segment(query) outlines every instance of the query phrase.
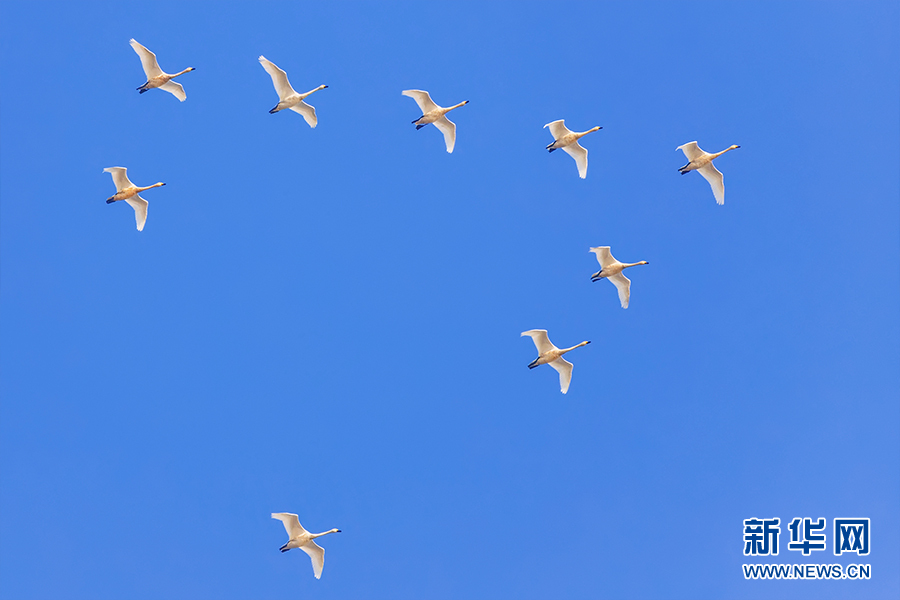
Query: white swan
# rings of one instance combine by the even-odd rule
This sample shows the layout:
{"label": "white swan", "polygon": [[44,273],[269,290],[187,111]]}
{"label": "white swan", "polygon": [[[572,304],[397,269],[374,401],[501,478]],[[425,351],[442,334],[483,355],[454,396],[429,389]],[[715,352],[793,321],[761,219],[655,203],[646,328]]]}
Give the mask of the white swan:
{"label": "white swan", "polygon": [[554,346],[549,340],[546,330],[538,329],[522,332],[521,336],[527,336],[531,337],[539,353],[539,357],[527,366],[531,369],[543,364],[548,364],[558,372],[560,381],[561,391],[563,394],[567,393],[570,384],[573,364],[562,358],[562,355],[576,348],[589,344],[591,341],[584,341],[572,347],[564,349],[560,349]]}
{"label": "white swan", "polygon": [[301,94],[296,92],[289,83],[286,72],[282,70],[273,63],[261,55],[258,59],[264,69],[270,76],[280,100],[276,106],[269,111],[270,115],[285,109],[289,109],[302,115],[309,126],[314,129],[317,124],[317,117],[314,107],[304,102],[305,98],[317,91],[328,88],[328,85],[321,85],[311,91]]}
{"label": "white swan", "polygon": [[741,147],[737,145],[733,145],[726,149],[720,152],[712,154],[706,152],[700,149],[696,141],[692,141],[676,148],[676,151],[681,149],[690,162],[679,169],[680,174],[685,174],[693,170],[697,171],[707,180],[711,187],[718,205],[724,205],[724,189],[723,174],[711,163],[714,159],[731,150]]}
{"label": "white swan", "polygon": [[174,74],[168,74],[162,71],[158,64],[157,59],[155,54],[139,43],[135,39],[131,39],[130,44],[140,58],[147,81],[136,89],[142,94],[150,89],[159,88],[172,94],[182,102],[186,100],[186,94],[181,84],[170,80],[176,77],[188,72],[195,70],[192,66]]}
{"label": "white swan", "polygon": [[627,309],[630,297],[630,287],[631,281],[621,272],[626,268],[641,265],[650,264],[646,261],[642,261],[634,263],[622,263],[616,260],[610,253],[610,247],[591,247],[589,250],[595,254],[598,261],[601,266],[601,270],[591,275],[591,281],[597,281],[606,277],[614,284],[617,289],[621,305],[623,309]]}
{"label": "white swan", "polygon": [[324,549],[315,543],[313,539],[332,533],[340,533],[340,529],[334,529],[321,533],[315,534],[307,532],[301,525],[296,514],[288,513],[272,513],[271,517],[282,522],[289,536],[289,541],[280,548],[281,552],[285,552],[290,549],[299,548],[309,555],[311,559],[315,577],[320,579],[324,565]]}
{"label": "white swan", "polygon": [[142,231],[144,227],[147,217],[148,202],[138,195],[141,192],[152,188],[167,185],[161,181],[149,186],[143,187],[135,186],[128,178],[126,173],[127,169],[123,167],[109,167],[102,171],[111,173],[114,184],[116,185],[117,193],[110,197],[105,201],[109,204],[118,201],[125,200],[135,211],[137,230]]}
{"label": "white swan", "polygon": [[555,141],[545,147],[551,153],[555,150],[562,149],[575,159],[580,178],[586,178],[587,168],[587,150],[578,143],[579,139],[584,136],[595,131],[602,129],[602,127],[594,127],[587,131],[578,133],[572,131],[565,127],[564,120],[559,120],[546,124],[544,128],[549,127]]}
{"label": "white swan", "polygon": [[421,110],[423,115],[412,122],[417,130],[432,123],[443,133],[445,141],[447,152],[452,153],[455,146],[456,132],[456,125],[446,117],[446,113],[467,104],[468,100],[446,108],[441,107],[435,104],[427,91],[419,90],[403,90],[402,95],[413,98]]}

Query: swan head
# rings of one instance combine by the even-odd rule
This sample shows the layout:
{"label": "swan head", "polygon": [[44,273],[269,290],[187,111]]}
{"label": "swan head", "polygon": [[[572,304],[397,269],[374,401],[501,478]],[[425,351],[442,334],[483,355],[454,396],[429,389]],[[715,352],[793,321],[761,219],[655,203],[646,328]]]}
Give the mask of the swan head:
{"label": "swan head", "polygon": [[196,70],[197,69],[193,67],[189,67],[185,70],[189,72],[192,71]]}

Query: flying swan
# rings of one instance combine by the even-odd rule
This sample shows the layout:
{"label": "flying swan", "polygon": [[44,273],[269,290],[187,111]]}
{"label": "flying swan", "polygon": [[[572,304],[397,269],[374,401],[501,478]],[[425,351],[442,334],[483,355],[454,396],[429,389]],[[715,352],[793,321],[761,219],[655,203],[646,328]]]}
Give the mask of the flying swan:
{"label": "flying swan", "polygon": [[630,287],[631,281],[621,272],[626,268],[641,265],[650,264],[646,261],[642,261],[634,263],[622,263],[616,260],[610,253],[610,247],[591,247],[589,251],[595,253],[597,260],[601,266],[601,270],[591,275],[591,280],[595,282],[601,279],[606,278],[615,285],[617,289],[621,305],[623,309],[627,309],[630,297]]}
{"label": "flying swan", "polygon": [[692,141],[676,148],[676,151],[681,149],[690,162],[679,169],[680,174],[685,174],[693,170],[697,171],[707,180],[711,187],[718,205],[724,205],[724,189],[723,174],[711,163],[714,159],[731,150],[741,147],[737,145],[733,145],[726,149],[720,152],[712,154],[706,152],[700,149],[696,141]]}
{"label": "flying swan", "polygon": [[152,188],[167,185],[162,182],[158,182],[152,185],[144,187],[135,186],[128,178],[126,173],[127,169],[124,167],[109,167],[102,171],[111,173],[113,181],[116,186],[117,192],[106,200],[107,205],[124,199],[135,211],[136,225],[138,231],[142,231],[144,227],[147,217],[148,202],[138,195],[141,192]]}
{"label": "flying swan", "polygon": [[288,513],[272,513],[271,517],[282,522],[289,536],[289,541],[280,548],[281,552],[285,552],[298,547],[311,557],[315,578],[320,579],[324,565],[324,549],[315,543],[313,539],[332,533],[340,533],[340,529],[334,529],[321,533],[315,534],[307,532],[301,525],[296,514]]}
{"label": "flying swan", "polygon": [[317,91],[327,88],[327,85],[321,85],[311,91],[301,94],[297,93],[289,83],[286,72],[282,70],[273,63],[261,55],[258,59],[265,71],[270,75],[275,89],[279,96],[279,103],[268,112],[272,114],[285,109],[289,109],[302,115],[309,126],[314,129],[317,124],[317,117],[314,107],[304,102],[305,98]]}
{"label": "flying swan", "polygon": [[142,94],[150,89],[159,88],[172,94],[182,102],[186,100],[186,94],[182,85],[171,80],[176,77],[188,72],[195,70],[192,66],[174,74],[168,74],[162,71],[158,64],[157,59],[155,54],[139,43],[135,39],[131,39],[130,44],[140,58],[147,81],[136,89]]}
{"label": "flying swan", "polygon": [[551,153],[555,150],[562,149],[575,159],[580,178],[585,179],[587,172],[587,150],[578,143],[579,139],[584,136],[595,131],[602,129],[602,127],[594,127],[587,131],[579,133],[573,132],[564,126],[564,120],[559,120],[546,124],[544,128],[549,127],[555,141],[545,147]]}
{"label": "flying swan", "polygon": [[418,130],[427,125],[433,123],[444,135],[447,152],[452,153],[455,146],[456,132],[456,125],[444,115],[450,111],[467,104],[468,100],[446,108],[441,107],[435,104],[427,91],[419,90],[403,90],[402,95],[413,98],[421,110],[423,115],[412,122]]}
{"label": "flying swan", "polygon": [[591,341],[584,341],[570,348],[560,349],[554,346],[549,340],[546,330],[536,329],[520,333],[522,337],[527,336],[531,337],[539,354],[538,358],[528,365],[529,370],[543,364],[548,364],[559,373],[560,386],[563,394],[567,394],[571,379],[573,364],[565,360],[562,355],[576,348],[589,344]]}

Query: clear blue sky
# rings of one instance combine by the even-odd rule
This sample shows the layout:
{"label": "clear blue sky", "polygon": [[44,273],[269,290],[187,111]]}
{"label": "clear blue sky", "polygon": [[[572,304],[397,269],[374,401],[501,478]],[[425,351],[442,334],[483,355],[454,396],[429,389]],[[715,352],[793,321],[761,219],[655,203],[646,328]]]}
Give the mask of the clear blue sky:
{"label": "clear blue sky", "polygon": [[[78,598],[896,598],[900,592],[900,14],[897,2],[401,4],[5,2],[0,10],[0,593],[10,599]],[[764,563],[870,563],[871,581],[744,581],[742,520],[778,516],[783,524],[781,555]],[[863,560],[824,552],[807,559],[786,549],[786,522],[795,517],[870,517],[873,552]],[[564,397],[552,368],[526,369],[536,350],[520,331],[545,327],[557,346],[593,341],[573,353],[574,381]],[[278,553],[287,536],[272,511],[295,512],[309,530],[343,529],[323,539],[327,562],[319,582],[301,551]],[[314,131],[295,113],[267,114],[278,100],[259,54],[284,68],[298,91],[329,85],[310,98],[320,122]],[[435,127],[414,131],[419,108],[400,91],[427,89],[439,105],[471,101],[451,115],[459,128],[455,152],[449,156]],[[716,161],[726,182],[726,204],[719,208],[701,176],[676,172],[686,159],[675,147],[694,139],[707,151],[742,145]],[[127,40],[133,37],[157,53],[163,70],[197,69],[183,76],[186,103],[158,90],[137,94],[145,75]],[[137,233],[129,206],[103,203],[114,190],[107,166],[126,166],[134,183],[168,183],[144,194],[151,206],[145,231]],[[632,270],[632,306],[622,311],[611,284],[588,279],[599,268],[588,247],[602,245],[623,261],[650,261]],[[586,181],[563,152],[547,155],[545,123],[562,118],[573,129],[604,128],[584,139],[590,162]]]}

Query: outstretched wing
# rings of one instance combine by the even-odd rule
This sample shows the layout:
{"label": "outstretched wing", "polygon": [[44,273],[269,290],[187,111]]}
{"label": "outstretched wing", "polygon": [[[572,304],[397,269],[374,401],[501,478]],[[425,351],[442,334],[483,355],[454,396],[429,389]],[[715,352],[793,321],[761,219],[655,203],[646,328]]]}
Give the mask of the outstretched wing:
{"label": "outstretched wing", "polygon": [[550,127],[550,132],[554,137],[554,139],[558,139],[573,132],[564,126],[564,120],[559,120],[546,124],[544,128]]}
{"label": "outstretched wing", "polygon": [[456,132],[456,125],[444,116],[435,121],[434,125],[443,133],[447,150],[448,153],[452,153],[455,146]]}
{"label": "outstretched wing", "polygon": [[290,538],[295,538],[306,532],[306,531],[299,522],[298,516],[296,514],[288,513],[272,513],[271,516],[274,519],[281,520]]}
{"label": "outstretched wing", "polygon": [[573,367],[573,364],[561,357],[556,360],[549,363],[547,363],[559,373],[561,392],[566,395],[570,384]]}
{"label": "outstretched wing", "polygon": [[562,147],[561,149],[574,158],[577,166],[580,178],[585,179],[586,177],[588,163],[587,159],[588,151],[576,141],[571,144]]}
{"label": "outstretched wing", "polygon": [[315,108],[301,100],[298,104],[290,107],[290,110],[302,115],[307,123],[311,128],[315,128],[317,124],[317,118]]}
{"label": "outstretched wing", "polygon": [[597,259],[602,268],[606,268],[614,263],[618,262],[611,254],[610,247],[591,247],[590,251],[595,253]]}
{"label": "outstretched wing", "polygon": [[138,231],[142,231],[146,222],[148,207],[148,202],[138,195],[132,197],[125,200],[135,211],[136,225]]}
{"label": "outstretched wing", "polygon": [[676,148],[676,150],[682,150],[689,162],[694,160],[704,155],[706,153],[700,149],[696,141],[692,141]]}
{"label": "outstretched wing", "polygon": [[104,168],[103,171],[111,173],[113,181],[118,192],[131,187],[135,187],[133,183],[128,178],[126,174],[127,168],[121,167],[110,167],[108,168]]}
{"label": "outstretched wing", "polygon": [[182,102],[186,100],[186,94],[182,85],[174,81],[170,81],[158,87],[172,94]]}
{"label": "outstretched wing", "polygon": [[617,289],[621,305],[623,309],[627,309],[628,307],[630,296],[630,287],[631,281],[621,273],[616,274],[607,278],[613,283]]}
{"label": "outstretched wing", "polygon": [[433,102],[428,92],[421,90],[404,90],[400,94],[414,99],[420,108],[423,114],[441,108]]}
{"label": "outstretched wing", "polygon": [[261,55],[258,59],[262,66],[272,79],[274,87],[280,98],[282,100],[296,93],[290,84],[287,77],[286,72],[282,70],[273,63]]}
{"label": "outstretched wing", "polygon": [[315,578],[320,579],[324,565],[324,549],[312,540],[299,548],[310,556],[314,572]]}
{"label": "outstretched wing", "polygon": [[546,330],[537,329],[526,331],[521,333],[521,336],[527,336],[531,337],[539,354],[543,354],[549,351],[557,349],[549,340]]}
{"label": "outstretched wing", "polygon": [[724,205],[724,180],[723,175],[711,162],[697,170],[708,182],[712,189],[716,202],[720,205]]}
{"label": "outstretched wing", "polygon": [[163,74],[163,72],[160,68],[155,54],[139,43],[135,39],[131,39],[129,43],[138,55],[141,61],[143,69],[148,80]]}

